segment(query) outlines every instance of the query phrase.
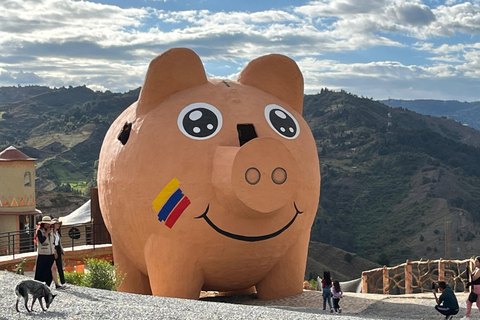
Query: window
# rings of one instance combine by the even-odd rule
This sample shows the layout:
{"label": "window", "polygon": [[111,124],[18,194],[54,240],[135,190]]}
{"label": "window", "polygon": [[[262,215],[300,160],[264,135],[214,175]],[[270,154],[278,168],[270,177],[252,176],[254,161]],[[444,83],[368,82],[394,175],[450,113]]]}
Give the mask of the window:
{"label": "window", "polygon": [[31,186],[31,176],[30,172],[25,172],[24,177],[24,186]]}

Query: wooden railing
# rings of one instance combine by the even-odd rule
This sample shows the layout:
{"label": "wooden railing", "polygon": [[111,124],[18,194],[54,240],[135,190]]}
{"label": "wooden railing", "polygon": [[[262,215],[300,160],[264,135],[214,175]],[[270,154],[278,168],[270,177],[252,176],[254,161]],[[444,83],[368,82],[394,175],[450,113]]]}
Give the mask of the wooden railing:
{"label": "wooden railing", "polygon": [[[67,226],[61,228],[62,236],[62,244],[64,248],[71,248],[75,251],[75,247],[86,245],[95,245],[111,243],[110,236],[108,232],[103,224],[87,223],[78,228]],[[35,252],[36,250],[33,240],[35,230],[25,230],[21,231],[5,232],[0,233],[0,256],[11,256],[14,260],[16,255],[22,253]]]}
{"label": "wooden railing", "polygon": [[464,260],[436,260],[418,261],[412,262],[407,260],[406,263],[393,267],[385,267],[362,272],[362,292],[367,293],[400,294],[421,293],[419,292],[430,291],[434,282],[443,281],[447,282],[452,288],[456,292],[460,291],[467,292],[467,288],[466,284],[469,280],[469,272],[474,266],[474,257]]}

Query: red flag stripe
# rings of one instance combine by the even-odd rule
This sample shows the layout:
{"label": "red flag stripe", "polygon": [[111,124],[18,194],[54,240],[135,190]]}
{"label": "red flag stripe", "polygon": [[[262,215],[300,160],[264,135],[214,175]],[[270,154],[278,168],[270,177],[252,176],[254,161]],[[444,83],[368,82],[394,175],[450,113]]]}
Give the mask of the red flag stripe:
{"label": "red flag stripe", "polygon": [[168,217],[165,223],[166,227],[172,228],[175,223],[180,216],[183,212],[190,204],[191,203],[189,199],[185,196],[184,196],[180,202],[177,205]]}

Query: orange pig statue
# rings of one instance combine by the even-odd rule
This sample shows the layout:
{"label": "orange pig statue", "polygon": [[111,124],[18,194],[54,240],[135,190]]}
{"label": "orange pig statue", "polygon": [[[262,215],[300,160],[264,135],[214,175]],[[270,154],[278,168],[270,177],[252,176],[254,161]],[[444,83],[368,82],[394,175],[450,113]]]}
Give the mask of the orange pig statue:
{"label": "orange pig statue", "polygon": [[112,240],[114,261],[126,276],[119,291],[182,298],[198,299],[201,290],[257,292],[259,299],[276,299],[301,293],[303,284],[311,228],[317,209],[320,191],[320,175],[317,149],[312,133],[302,116],[303,96],[303,77],[296,63],[286,56],[275,54],[264,56],[251,61],[240,74],[237,81],[208,79],[200,58],[189,48],[173,48],[158,56],[151,62],[138,100],[125,110],[112,124],[105,137],[100,154],[98,170],[98,183],[100,207]]}

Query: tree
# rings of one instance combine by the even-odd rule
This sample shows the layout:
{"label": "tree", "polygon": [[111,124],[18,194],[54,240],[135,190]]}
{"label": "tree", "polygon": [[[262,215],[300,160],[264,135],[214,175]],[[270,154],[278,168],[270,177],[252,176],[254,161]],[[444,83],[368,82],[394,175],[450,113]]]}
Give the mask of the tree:
{"label": "tree", "polygon": [[377,263],[383,266],[387,266],[391,263],[390,262],[388,255],[386,253],[382,252],[377,259]]}

